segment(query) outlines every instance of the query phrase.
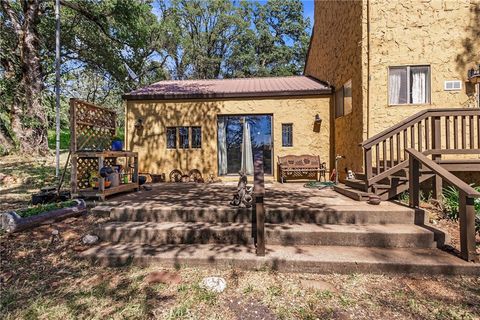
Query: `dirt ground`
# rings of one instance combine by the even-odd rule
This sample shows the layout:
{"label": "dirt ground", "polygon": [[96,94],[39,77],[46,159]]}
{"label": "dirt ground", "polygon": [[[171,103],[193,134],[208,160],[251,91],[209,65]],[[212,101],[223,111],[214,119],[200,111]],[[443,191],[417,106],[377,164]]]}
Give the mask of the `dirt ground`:
{"label": "dirt ground", "polygon": [[[92,231],[96,224],[103,222],[105,218],[89,215],[15,234],[0,234],[0,319],[287,319],[480,319],[480,277],[410,277],[404,276],[351,274],[347,275],[331,274],[326,275],[277,273],[270,270],[246,271],[232,268],[225,270],[188,268],[170,269],[154,267],[143,268],[132,266],[110,268],[95,266],[76,258],[76,254],[86,248],[81,242],[82,236]],[[0,174],[7,175],[17,182],[0,185],[0,212],[27,205],[29,194],[44,184],[52,182],[53,162],[51,158],[39,160],[16,157],[2,157],[0,161]],[[227,280],[227,288],[223,293],[217,294],[206,291],[199,284],[205,276],[221,276]],[[160,271],[168,281],[152,281]],[[59,231],[59,238],[51,237],[54,229]]]}

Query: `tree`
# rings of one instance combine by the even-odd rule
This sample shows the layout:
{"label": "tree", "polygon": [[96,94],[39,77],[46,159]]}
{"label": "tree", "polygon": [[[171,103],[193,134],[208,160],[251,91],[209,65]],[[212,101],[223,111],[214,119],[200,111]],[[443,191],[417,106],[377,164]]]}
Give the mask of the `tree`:
{"label": "tree", "polygon": [[[40,57],[41,53],[41,42],[39,38],[40,18],[45,9],[44,3],[38,0],[30,0],[21,2],[0,0],[1,10],[0,15],[2,27],[2,35],[6,40],[2,41],[2,50],[1,62],[4,75],[2,82],[2,97],[7,93],[11,94],[6,100],[11,104],[9,112],[11,131],[15,134],[15,138],[18,142],[22,151],[44,153],[48,150],[47,139],[46,117],[42,106],[43,76],[42,66]],[[8,138],[2,133],[3,140],[13,140]]]}
{"label": "tree", "polygon": [[164,56],[170,63],[172,77],[177,79],[198,78],[207,79],[229,77],[264,76],[301,74],[308,45],[310,21],[303,18],[303,3],[299,0],[270,0],[264,4],[248,1],[213,0],[209,1],[197,0],[173,0],[168,3],[159,1],[162,27],[170,40],[165,47],[157,47],[158,52],[165,50]]}
{"label": "tree", "polygon": [[302,74],[306,53],[308,49],[310,22],[308,18],[304,20],[303,13],[303,5],[300,0],[271,0],[262,5],[258,2],[252,3],[241,3],[242,13],[245,17],[250,13],[251,17],[248,23],[254,27],[239,34],[239,38],[234,48],[227,64],[228,68],[226,72],[226,77],[265,76],[280,76]]}
{"label": "tree", "polygon": [[[156,43],[161,36],[155,16],[152,12],[150,2],[131,0],[116,1],[112,0],[103,1],[85,0],[71,1],[61,0],[62,10],[62,37],[63,75],[73,70],[84,69],[100,75],[124,92],[150,81],[152,77],[157,78],[164,76],[161,62],[149,60],[154,51],[150,43]],[[1,0],[0,13],[2,42],[0,42],[1,82],[1,96],[3,101],[1,107],[0,143],[7,145],[17,143],[22,152],[44,153],[48,151],[47,140],[47,118],[43,95],[52,93],[47,89],[53,85],[49,76],[53,73],[54,51],[54,28],[53,1],[28,0],[24,1]],[[128,78],[125,63],[138,72],[138,79]]]}

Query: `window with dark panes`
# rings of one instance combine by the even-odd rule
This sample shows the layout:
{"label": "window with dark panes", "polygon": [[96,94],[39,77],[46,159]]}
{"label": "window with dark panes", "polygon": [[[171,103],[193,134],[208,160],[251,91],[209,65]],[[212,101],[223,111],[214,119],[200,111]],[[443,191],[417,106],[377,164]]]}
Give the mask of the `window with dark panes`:
{"label": "window with dark panes", "polygon": [[340,117],[344,115],[344,90],[343,85],[342,87],[335,91],[335,116],[336,118]]}
{"label": "window with dark panes", "polygon": [[293,146],[293,128],[292,124],[282,124],[282,146],[285,147],[289,147]]}
{"label": "window with dark panes", "polygon": [[167,148],[170,149],[175,149],[176,147],[176,135],[177,131],[176,127],[167,127],[166,132],[167,144]]}
{"label": "window with dark panes", "polygon": [[201,138],[202,140],[201,131],[201,127],[191,127],[191,140],[192,138],[191,147],[194,148],[201,148]]}
{"label": "window with dark panes", "polygon": [[187,127],[180,127],[178,128],[179,134],[179,148],[186,149],[190,148],[189,147],[189,128]]}

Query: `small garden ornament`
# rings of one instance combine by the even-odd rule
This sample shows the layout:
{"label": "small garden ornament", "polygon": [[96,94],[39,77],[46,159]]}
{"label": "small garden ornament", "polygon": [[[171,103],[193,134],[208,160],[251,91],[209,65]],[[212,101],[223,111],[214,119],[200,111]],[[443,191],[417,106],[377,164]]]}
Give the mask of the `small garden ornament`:
{"label": "small garden ornament", "polygon": [[235,193],[233,199],[230,203],[230,205],[237,206],[241,208],[250,208],[252,205],[253,199],[252,194],[253,188],[247,186],[247,175],[242,171],[240,171],[239,174],[240,176],[239,181],[237,187],[237,193]]}

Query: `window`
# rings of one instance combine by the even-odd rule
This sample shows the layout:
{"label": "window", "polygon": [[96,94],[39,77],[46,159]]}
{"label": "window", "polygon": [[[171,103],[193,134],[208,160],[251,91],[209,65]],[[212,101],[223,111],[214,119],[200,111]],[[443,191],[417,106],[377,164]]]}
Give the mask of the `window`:
{"label": "window", "polygon": [[178,136],[179,143],[178,148],[185,149],[190,148],[189,138],[191,137],[191,148],[201,148],[201,138],[202,140],[201,131],[201,127],[196,126],[194,127],[189,127],[184,126],[180,127],[167,127],[166,131],[167,141],[167,149],[177,149],[177,132]]}
{"label": "window", "polygon": [[460,91],[462,88],[462,82],[458,80],[448,80],[444,82],[444,90],[447,91]]}
{"label": "window", "polygon": [[293,128],[292,124],[282,124],[282,146],[285,147],[292,147],[293,145]]}
{"label": "window", "polygon": [[343,89],[343,115],[347,115],[351,113],[352,111],[352,81],[350,80],[344,84]]}
{"label": "window", "polygon": [[177,128],[175,127],[167,127],[166,131],[167,141],[167,149],[174,149],[176,148],[176,144]]}
{"label": "window", "polygon": [[388,92],[389,96],[389,105],[414,104],[426,104],[430,103],[430,66],[406,66],[404,67],[389,67],[389,88]]}
{"label": "window", "polygon": [[338,89],[335,94],[335,116],[336,118],[340,117],[344,115],[344,107],[343,102],[344,104],[344,92],[343,87],[342,87]]}
{"label": "window", "polygon": [[226,175],[231,174],[238,175],[240,169],[252,176],[254,172],[254,159],[263,156],[264,174],[272,174],[272,148],[273,144],[272,127],[272,115],[244,115],[242,116],[218,116],[218,159],[219,175]]}
{"label": "window", "polygon": [[201,148],[201,127],[191,127],[191,140],[192,138],[191,147],[194,148]]}
{"label": "window", "polygon": [[179,134],[179,148],[184,149],[188,149],[189,147],[189,128],[187,127],[180,127],[178,128]]}

